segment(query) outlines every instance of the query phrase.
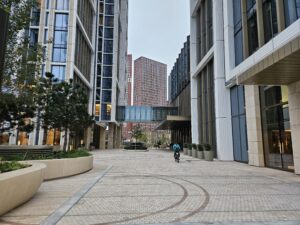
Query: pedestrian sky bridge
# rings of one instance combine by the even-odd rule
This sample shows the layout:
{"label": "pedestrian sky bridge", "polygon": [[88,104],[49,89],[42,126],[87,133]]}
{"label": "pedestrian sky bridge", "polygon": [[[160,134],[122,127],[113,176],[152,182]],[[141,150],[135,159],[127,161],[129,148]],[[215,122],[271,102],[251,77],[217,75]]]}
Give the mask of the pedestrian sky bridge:
{"label": "pedestrian sky bridge", "polygon": [[119,106],[117,109],[117,121],[122,122],[146,123],[156,122],[160,122],[166,120],[168,115],[169,116],[177,116],[178,114],[178,108],[176,107],[171,107],[151,106]]}

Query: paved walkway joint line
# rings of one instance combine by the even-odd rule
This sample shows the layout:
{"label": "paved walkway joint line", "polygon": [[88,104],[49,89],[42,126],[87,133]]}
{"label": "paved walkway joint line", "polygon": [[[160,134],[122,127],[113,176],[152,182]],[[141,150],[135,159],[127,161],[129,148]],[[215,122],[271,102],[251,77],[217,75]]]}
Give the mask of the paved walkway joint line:
{"label": "paved walkway joint line", "polygon": [[85,194],[97,183],[110,171],[113,166],[111,165],[107,167],[107,169],[98,176],[94,178],[91,182],[88,183],[84,186],[74,195],[61,206],[57,209],[48,217],[40,224],[42,225],[53,225],[59,222],[64,216],[74,205],[78,203],[81,198],[84,197]]}

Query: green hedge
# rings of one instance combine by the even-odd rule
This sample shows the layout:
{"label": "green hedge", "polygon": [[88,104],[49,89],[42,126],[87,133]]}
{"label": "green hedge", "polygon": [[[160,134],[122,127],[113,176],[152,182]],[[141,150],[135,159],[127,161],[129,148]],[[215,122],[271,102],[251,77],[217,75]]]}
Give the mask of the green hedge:
{"label": "green hedge", "polygon": [[65,152],[61,151],[56,151],[51,155],[16,155],[14,156],[2,157],[3,162],[4,161],[15,161],[34,160],[39,160],[54,159],[73,158],[83,157],[90,156],[91,154],[85,150],[81,149],[79,150],[74,150]]}
{"label": "green hedge", "polygon": [[31,165],[26,165],[13,161],[11,162],[0,162],[0,173],[3,173],[12,171],[20,169],[29,167]]}

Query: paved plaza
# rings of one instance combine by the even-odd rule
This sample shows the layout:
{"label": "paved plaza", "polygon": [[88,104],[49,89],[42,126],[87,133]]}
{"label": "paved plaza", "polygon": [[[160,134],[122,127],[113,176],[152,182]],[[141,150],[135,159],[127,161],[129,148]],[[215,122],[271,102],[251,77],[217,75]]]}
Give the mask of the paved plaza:
{"label": "paved plaza", "polygon": [[106,151],[94,151],[94,168],[87,173],[67,178],[44,182],[35,197],[28,202],[0,218],[0,224],[16,225],[35,224],[83,225],[88,224],[98,225],[121,224],[179,224],[250,225],[260,224],[265,225],[300,225],[300,177],[291,173],[265,168],[258,168],[235,162],[207,162],[182,155],[180,163],[175,163],[171,152],[154,150],[147,152],[138,152],[118,150],[108,150]]}

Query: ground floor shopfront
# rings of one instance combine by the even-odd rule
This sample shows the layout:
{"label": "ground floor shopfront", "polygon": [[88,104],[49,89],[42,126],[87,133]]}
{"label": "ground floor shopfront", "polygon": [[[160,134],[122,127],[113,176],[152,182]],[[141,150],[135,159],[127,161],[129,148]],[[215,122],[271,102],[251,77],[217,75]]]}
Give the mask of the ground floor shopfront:
{"label": "ground floor shopfront", "polygon": [[288,86],[236,86],[231,88],[232,128],[233,148],[234,160],[248,163],[252,165],[260,166],[264,166],[286,170],[294,171],[294,161],[291,122],[290,116]]}

